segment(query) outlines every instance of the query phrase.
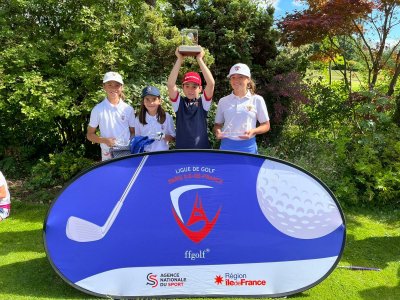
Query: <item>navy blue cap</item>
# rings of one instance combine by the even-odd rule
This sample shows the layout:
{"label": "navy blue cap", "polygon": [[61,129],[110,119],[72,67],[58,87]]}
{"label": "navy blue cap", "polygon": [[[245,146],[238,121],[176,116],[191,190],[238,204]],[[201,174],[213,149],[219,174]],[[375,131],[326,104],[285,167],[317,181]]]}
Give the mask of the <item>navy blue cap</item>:
{"label": "navy blue cap", "polygon": [[142,91],[142,98],[144,98],[146,96],[151,95],[157,97],[161,96],[160,95],[160,93],[159,89],[153,86],[149,86],[145,87]]}

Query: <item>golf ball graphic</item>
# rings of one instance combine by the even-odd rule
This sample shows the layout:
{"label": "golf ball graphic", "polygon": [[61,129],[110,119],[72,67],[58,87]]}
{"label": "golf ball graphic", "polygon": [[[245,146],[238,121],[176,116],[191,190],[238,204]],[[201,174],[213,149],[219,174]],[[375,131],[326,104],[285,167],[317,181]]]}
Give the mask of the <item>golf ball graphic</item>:
{"label": "golf ball graphic", "polygon": [[259,171],[256,186],[257,196],[260,207],[267,220],[277,229],[283,233],[294,238],[307,239],[319,238],[332,232],[343,223],[341,215],[335,201],[325,188],[316,180],[307,174],[297,169],[281,163],[272,161],[265,161]]}

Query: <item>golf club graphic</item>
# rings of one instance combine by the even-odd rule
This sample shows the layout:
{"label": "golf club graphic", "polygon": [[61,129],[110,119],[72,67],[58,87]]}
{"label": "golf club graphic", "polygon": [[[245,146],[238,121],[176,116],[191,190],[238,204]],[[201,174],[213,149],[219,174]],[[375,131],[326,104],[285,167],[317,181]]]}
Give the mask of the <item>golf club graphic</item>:
{"label": "golf club graphic", "polygon": [[123,204],[125,199],[137,178],[142,168],[148,157],[147,155],[142,158],[140,163],[127,186],[124,191],[124,192],[119,200],[116,204],[105,223],[102,227],[98,225],[83,219],[73,216],[69,217],[66,227],[66,234],[68,238],[77,242],[89,242],[96,241],[101,239],[105,236],[117,217],[120,210]]}

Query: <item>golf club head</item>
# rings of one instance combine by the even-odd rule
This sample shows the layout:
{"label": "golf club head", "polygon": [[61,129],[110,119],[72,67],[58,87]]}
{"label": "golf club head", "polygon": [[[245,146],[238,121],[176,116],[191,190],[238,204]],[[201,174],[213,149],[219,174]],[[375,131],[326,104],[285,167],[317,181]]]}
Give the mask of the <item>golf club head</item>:
{"label": "golf club head", "polygon": [[89,242],[96,241],[102,239],[104,235],[102,227],[77,217],[70,216],[67,222],[66,229],[66,234],[68,238],[77,242]]}

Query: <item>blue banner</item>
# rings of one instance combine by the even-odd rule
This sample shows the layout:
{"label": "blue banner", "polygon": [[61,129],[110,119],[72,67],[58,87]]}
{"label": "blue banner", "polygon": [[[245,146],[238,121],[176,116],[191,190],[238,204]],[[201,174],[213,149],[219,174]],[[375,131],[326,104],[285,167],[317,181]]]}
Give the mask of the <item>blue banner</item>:
{"label": "blue banner", "polygon": [[276,296],[289,295],[310,288],[329,275],[337,264],[344,248],[345,230],[343,214],[334,196],[324,184],[305,170],[283,161],[262,156],[231,152],[206,150],[188,151],[157,152],[131,156],[103,163],[79,175],[64,188],[52,205],[45,222],[44,238],[47,255],[56,272],[66,281],[81,290],[94,295],[122,297],[147,296],[248,296],[255,295]]}

